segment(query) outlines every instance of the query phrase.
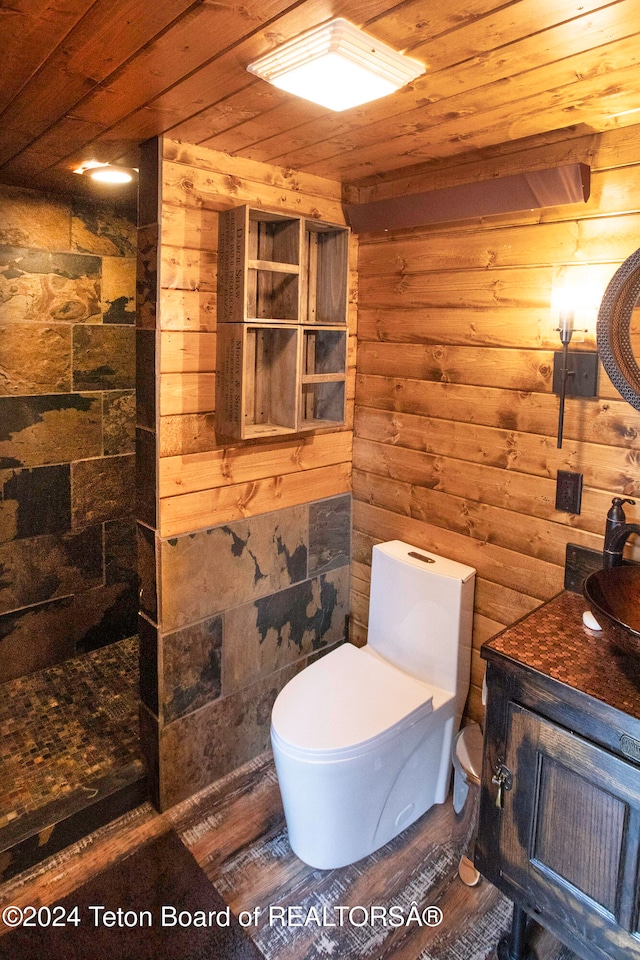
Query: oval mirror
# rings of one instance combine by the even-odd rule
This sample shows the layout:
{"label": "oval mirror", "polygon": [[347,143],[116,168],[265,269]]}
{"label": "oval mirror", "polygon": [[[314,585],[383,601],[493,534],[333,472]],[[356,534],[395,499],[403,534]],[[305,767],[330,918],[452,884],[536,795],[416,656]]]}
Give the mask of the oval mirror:
{"label": "oval mirror", "polygon": [[640,355],[640,248],[626,260],[615,273],[606,290],[598,313],[597,330],[597,348],[602,363],[613,384],[624,399],[628,401],[635,409],[640,410],[640,367],[637,359]]}

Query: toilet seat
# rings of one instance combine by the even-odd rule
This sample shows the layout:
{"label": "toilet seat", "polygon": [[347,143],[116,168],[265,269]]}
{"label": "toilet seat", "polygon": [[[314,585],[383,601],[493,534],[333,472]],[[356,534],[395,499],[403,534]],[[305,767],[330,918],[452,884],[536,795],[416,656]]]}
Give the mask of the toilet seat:
{"label": "toilet seat", "polygon": [[279,746],[292,756],[316,758],[320,761],[343,759],[370,750],[433,711],[433,688],[387,663],[379,657],[347,643],[309,666],[290,681],[278,696],[272,714],[272,734]]}

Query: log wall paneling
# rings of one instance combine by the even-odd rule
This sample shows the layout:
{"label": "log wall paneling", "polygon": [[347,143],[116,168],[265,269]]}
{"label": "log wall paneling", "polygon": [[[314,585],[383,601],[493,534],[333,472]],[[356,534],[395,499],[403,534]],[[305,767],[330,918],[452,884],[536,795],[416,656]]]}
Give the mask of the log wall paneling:
{"label": "log wall paneling", "polygon": [[[314,176],[276,168],[251,160],[233,162],[233,176],[225,153],[163,140],[159,325],[160,329],[160,440],[170,425],[173,438],[172,453],[176,457],[175,438],[181,434],[177,422],[181,417],[211,418],[215,411],[215,355],[218,213],[244,203],[341,224],[345,224],[340,198],[340,184]],[[229,486],[229,479],[214,469],[206,487],[193,488],[188,476],[182,487],[160,481],[160,513],[163,536],[200,528],[212,522],[224,522],[225,509],[234,517],[261,512],[272,495],[278,507],[300,502],[302,487],[292,481],[290,473],[314,470],[313,490],[322,498],[349,489],[348,469],[337,465],[350,463],[356,371],[357,240],[351,237],[349,253],[349,277],[348,346],[346,440],[338,435],[333,447],[328,436],[303,449],[297,436],[277,446],[280,456],[270,455],[271,444],[248,447],[245,457],[227,443],[212,447],[212,461],[245,464],[236,480],[237,492],[206,496],[203,490]],[[265,474],[264,464],[271,461],[274,473]],[[162,455],[159,468],[161,477],[167,475]],[[172,498],[189,496],[182,506]],[[255,450],[255,474],[249,465]],[[249,495],[244,485],[256,482]]]}
{"label": "log wall paneling", "polygon": [[[474,566],[478,570],[474,622],[472,685],[467,712],[481,720],[482,664],[477,654],[480,644],[562,588],[566,543],[601,550],[606,513],[613,495],[636,497],[640,492],[640,414],[620,399],[601,368],[598,397],[592,400],[567,399],[563,448],[556,448],[558,400],[551,391],[553,353],[561,347],[550,307],[554,286],[563,276],[578,292],[588,288],[592,307],[581,308],[580,332],[570,349],[594,349],[597,307],[605,287],[620,263],[637,247],[640,203],[640,138],[617,160],[623,142],[617,132],[532,150],[526,158],[529,169],[543,168],[554,162],[591,158],[593,190],[588,203],[359,237],[359,336],[354,437],[354,569],[352,607],[355,635],[364,636],[368,583],[367,554],[373,542],[395,537]],[[429,165],[357,187],[360,199],[374,200],[408,192],[486,179],[526,168],[523,156],[508,146],[490,155]],[[554,509],[557,470],[582,473],[584,480],[582,512],[575,516]],[[630,508],[629,519],[638,519],[637,508]],[[630,555],[640,557],[637,545]]]}

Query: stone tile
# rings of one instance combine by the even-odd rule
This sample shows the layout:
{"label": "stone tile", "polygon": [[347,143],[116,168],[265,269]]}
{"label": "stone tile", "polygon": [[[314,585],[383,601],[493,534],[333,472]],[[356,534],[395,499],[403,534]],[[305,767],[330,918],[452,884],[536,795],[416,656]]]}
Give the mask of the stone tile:
{"label": "stone tile", "polygon": [[2,375],[0,379],[0,394],[11,395],[46,394],[71,391],[71,331],[69,326],[38,324],[8,323],[0,322],[0,341],[2,345]]}
{"label": "stone tile", "polygon": [[73,329],[73,386],[75,390],[90,390],[131,389],[135,388],[135,333],[132,327],[120,325],[96,325],[90,326],[76,325]]}
{"label": "stone tile", "polygon": [[72,249],[105,257],[121,256],[126,257],[136,257],[136,226],[132,221],[116,212],[113,208],[106,205],[90,205],[78,201],[72,205],[71,243]]}
{"label": "stone tile", "polygon": [[103,428],[104,454],[108,456],[135,452],[136,395],[134,390],[127,391],[113,391],[105,392],[103,396]]}
{"label": "stone tile", "polygon": [[345,567],[303,582],[275,594],[227,611],[225,615],[225,630],[223,654],[223,692],[225,696],[296,661],[345,637],[345,619],[349,609],[350,567]]}
{"label": "stone tile", "polygon": [[156,571],[155,538],[155,531],[138,522],[137,527],[137,563],[140,594],[140,606],[143,613],[156,623],[158,619]]}
{"label": "stone tile", "polygon": [[138,188],[138,221],[141,226],[156,225],[159,217],[159,190],[160,186],[161,142],[156,136],[140,144],[139,151],[139,169],[140,173]]}
{"label": "stone tile", "polygon": [[351,495],[348,494],[312,503],[309,508],[309,575],[328,571],[349,563],[351,559]]}
{"label": "stone tile", "polygon": [[138,628],[138,609],[137,588],[126,584],[118,583],[106,586],[98,587],[86,592],[77,593],[74,599],[74,634],[76,642],[76,653],[80,654],[106,646],[114,642],[134,635]]}
{"label": "stone tile", "polygon": [[136,260],[132,258],[104,257],[102,261],[102,301],[103,323],[108,324],[136,324]]}
{"label": "stone tile", "polygon": [[147,618],[139,614],[138,621],[139,653],[140,696],[142,701],[157,718],[159,709],[158,682],[158,633],[155,624],[150,623]]}
{"label": "stone tile", "polygon": [[133,516],[135,512],[135,455],[124,455],[74,462],[71,467],[72,489],[72,523],[74,528],[98,522]]}
{"label": "stone tile", "polygon": [[100,456],[102,452],[102,406],[100,397],[77,394],[63,394],[55,396],[29,397],[0,397],[0,468],[41,465],[65,462],[86,457]]}
{"label": "stone tile", "polygon": [[101,260],[97,257],[68,253],[52,253],[45,251],[20,247],[0,246],[0,303],[2,307],[1,319],[5,322],[26,321],[73,323],[99,322],[101,318],[100,299]]}
{"label": "stone tile", "polygon": [[253,684],[234,696],[221,698],[165,727],[160,734],[160,769],[161,773],[160,796],[161,809],[165,810],[208,785],[264,751],[270,744],[270,722],[272,706],[279,691],[297,672],[295,667],[288,667],[267,679]]}
{"label": "stone tile", "polygon": [[0,583],[0,612],[7,612],[91,588],[103,582],[102,526],[88,527],[77,533],[52,535],[18,540],[0,545],[0,568],[2,572]]}
{"label": "stone tile", "polygon": [[138,426],[154,430],[156,423],[156,354],[155,331],[137,329],[135,336],[136,366],[136,421]]}
{"label": "stone tile", "polygon": [[155,434],[150,430],[136,429],[136,453],[135,457],[136,465],[136,517],[149,527],[155,528],[157,507],[156,496],[156,474],[157,466]]}
{"label": "stone tile", "polygon": [[74,655],[73,624],[73,598],[62,599],[32,607],[21,611],[0,616],[0,683],[17,678],[62,661]]}
{"label": "stone tile", "polygon": [[[18,501],[14,499],[0,500],[0,543],[16,539],[18,534]],[[10,473],[7,471],[1,471],[0,477],[6,477]]]}
{"label": "stone tile", "polygon": [[[67,464],[1,472],[0,477],[3,509],[0,513],[0,541],[29,537],[71,530],[70,468]],[[7,525],[3,525],[3,516]]]}
{"label": "stone tile", "polygon": [[157,222],[138,230],[136,297],[137,310],[136,322],[138,327],[142,329],[153,329],[160,326],[157,314],[158,304],[158,227]]}
{"label": "stone tile", "polygon": [[34,247],[44,250],[60,251],[70,249],[71,217],[67,204],[51,199],[38,192],[2,185],[0,189],[0,202],[2,206],[2,218],[0,224],[0,244],[16,247]]}
{"label": "stone tile", "polygon": [[158,720],[142,702],[139,711],[140,735],[140,745],[144,760],[151,801],[157,809],[161,810],[160,785],[160,768],[159,741],[160,737]]}
{"label": "stone tile", "polygon": [[304,505],[251,518],[201,532],[163,541],[161,545],[162,599],[161,625],[166,631],[210,617],[235,605],[273,593],[306,577],[306,544],[308,508]]}
{"label": "stone tile", "polygon": [[136,523],[132,517],[104,523],[105,575],[105,581],[107,585],[122,583],[126,583],[138,588]]}
{"label": "stone tile", "polygon": [[222,617],[218,616],[164,636],[162,642],[163,688],[163,721],[168,723],[197,709],[220,696],[221,688],[221,659],[223,628]]}

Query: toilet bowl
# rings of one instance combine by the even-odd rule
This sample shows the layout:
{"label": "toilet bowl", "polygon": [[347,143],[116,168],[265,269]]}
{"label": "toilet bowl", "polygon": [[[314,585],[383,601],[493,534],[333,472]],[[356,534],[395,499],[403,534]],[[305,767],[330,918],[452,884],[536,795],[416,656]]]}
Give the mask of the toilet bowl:
{"label": "toilet bowl", "polygon": [[346,643],[310,665],[287,684],[277,698],[272,711],[271,738],[291,847],[300,859],[312,866],[326,870],[355,862],[388,842],[436,803],[445,802],[451,778],[451,749],[468,692],[475,569],[431,554],[396,540],[373,547],[368,644],[361,648]]}

